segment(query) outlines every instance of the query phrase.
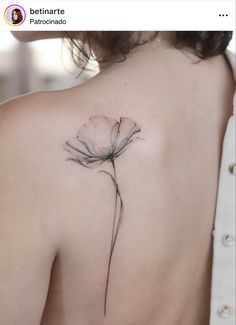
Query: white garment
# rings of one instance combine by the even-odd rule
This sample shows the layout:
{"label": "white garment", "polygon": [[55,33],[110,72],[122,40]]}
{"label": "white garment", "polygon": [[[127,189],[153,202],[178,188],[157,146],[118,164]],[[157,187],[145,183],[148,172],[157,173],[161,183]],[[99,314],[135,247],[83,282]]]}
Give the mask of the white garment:
{"label": "white garment", "polygon": [[[235,150],[236,146],[235,139],[235,122],[236,100],[236,90],[234,96],[234,100],[232,104],[232,115],[229,119],[224,137],[221,160],[219,175],[215,220],[213,234],[213,253],[212,276],[211,299],[210,325],[236,325],[235,316],[236,309],[235,306],[235,223],[235,189],[236,179]],[[227,50],[226,56],[233,70],[235,82],[236,86],[236,71],[235,54]]]}

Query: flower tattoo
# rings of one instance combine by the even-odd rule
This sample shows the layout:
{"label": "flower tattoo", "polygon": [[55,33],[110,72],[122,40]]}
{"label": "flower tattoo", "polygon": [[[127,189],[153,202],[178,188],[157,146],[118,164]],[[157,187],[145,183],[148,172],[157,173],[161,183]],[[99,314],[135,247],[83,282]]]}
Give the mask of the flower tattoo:
{"label": "flower tattoo", "polygon": [[89,119],[88,123],[83,124],[80,128],[76,137],[72,138],[65,142],[64,149],[68,151],[72,156],[66,160],[70,160],[88,168],[94,168],[99,166],[106,161],[110,162],[112,164],[113,174],[107,171],[101,170],[99,172],[109,175],[114,186],[115,192],[115,206],[114,210],[111,243],[109,255],[105,290],[104,303],[104,317],[106,314],[108,289],[110,273],[111,263],[114,250],[119,230],[122,222],[124,211],[124,206],[117,179],[115,160],[118,157],[125,151],[126,151],[130,144],[141,138],[134,135],[141,131],[141,128],[130,118],[121,117],[119,121],[115,119],[102,116],[94,116]]}

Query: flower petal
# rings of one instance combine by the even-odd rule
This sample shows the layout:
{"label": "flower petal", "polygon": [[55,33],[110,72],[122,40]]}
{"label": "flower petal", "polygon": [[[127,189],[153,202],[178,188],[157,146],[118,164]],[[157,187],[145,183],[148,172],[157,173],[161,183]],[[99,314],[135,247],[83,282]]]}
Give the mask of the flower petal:
{"label": "flower petal", "polygon": [[125,138],[121,140],[120,140],[118,144],[115,149],[114,155],[115,155],[127,145],[129,141],[129,138]]}
{"label": "flower petal", "polygon": [[81,165],[85,167],[92,168],[98,167],[100,165],[106,160],[102,159],[95,159],[83,160],[76,158],[69,158],[66,160],[71,160],[80,164]]}
{"label": "flower petal", "polygon": [[85,164],[78,159],[74,158],[69,158],[66,160],[70,160],[74,162],[78,163],[83,166],[89,168],[93,168],[91,167],[90,167]]}
{"label": "flower petal", "polygon": [[83,125],[79,130],[77,135],[80,140],[88,145],[90,150],[94,155],[103,157],[112,153],[113,149],[112,142],[112,131],[114,127],[118,122],[114,119],[108,118],[104,116],[94,116],[89,119],[89,122]]}
{"label": "flower petal", "polygon": [[131,137],[138,132],[142,131],[141,130],[141,129],[132,119],[128,118],[121,117],[120,120],[120,129],[119,131],[121,140],[123,138],[129,138]]}
{"label": "flower petal", "polygon": [[77,158],[81,158],[82,159],[86,158],[91,157],[91,155],[90,153],[79,140],[78,138],[72,138],[65,142],[64,149],[71,153],[71,154]]}
{"label": "flower petal", "polygon": [[101,165],[105,160],[106,159],[100,159],[96,160],[83,163],[87,165],[86,166],[91,168],[95,168]]}
{"label": "flower petal", "polygon": [[116,122],[113,127],[111,131],[111,143],[114,150],[114,146],[116,145],[117,138],[119,131],[120,123]]}
{"label": "flower petal", "polygon": [[119,156],[125,151],[127,150],[131,143],[133,143],[138,140],[143,140],[145,139],[138,137],[134,137],[136,138],[131,139],[127,142],[125,146],[122,147],[119,151],[117,150],[114,156],[115,158]]}
{"label": "flower petal", "polygon": [[114,154],[115,154],[124,148],[128,143],[131,138],[137,133],[141,131],[141,128],[132,120],[128,118],[123,118],[125,117],[121,118],[120,119],[120,126],[118,132]]}
{"label": "flower petal", "polygon": [[99,166],[105,161],[115,158],[122,154],[127,149],[130,144],[139,138],[133,138],[134,134],[141,131],[140,127],[131,119],[122,117],[119,122],[114,119],[103,116],[94,116],[89,119],[88,123],[83,124],[78,132],[77,137],[69,139],[64,146],[64,148],[73,156],[69,159],[80,164],[85,167],[92,168]]}
{"label": "flower petal", "polygon": [[94,157],[98,157],[99,156],[99,152],[98,152],[96,147],[95,146],[94,142],[88,138],[84,138],[81,136],[77,138],[79,139],[81,143],[89,153],[90,155]]}

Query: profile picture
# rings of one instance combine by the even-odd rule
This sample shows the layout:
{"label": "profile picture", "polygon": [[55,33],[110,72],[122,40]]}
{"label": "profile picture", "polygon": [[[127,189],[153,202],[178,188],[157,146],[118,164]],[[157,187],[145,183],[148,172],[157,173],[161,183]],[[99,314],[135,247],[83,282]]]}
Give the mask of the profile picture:
{"label": "profile picture", "polygon": [[10,25],[12,26],[16,26],[20,25],[25,21],[26,15],[24,8],[19,5],[13,4],[15,5],[11,5],[6,8],[4,17],[6,22]]}

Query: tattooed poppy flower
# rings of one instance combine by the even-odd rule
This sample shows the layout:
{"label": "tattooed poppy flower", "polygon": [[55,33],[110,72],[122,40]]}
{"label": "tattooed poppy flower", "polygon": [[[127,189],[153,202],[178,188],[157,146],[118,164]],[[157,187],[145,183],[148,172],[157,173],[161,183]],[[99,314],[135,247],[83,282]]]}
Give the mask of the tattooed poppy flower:
{"label": "tattooed poppy flower", "polygon": [[90,118],[88,123],[85,124],[80,128],[76,137],[69,140],[65,143],[65,148],[73,157],[68,159],[71,160],[85,167],[92,168],[99,166],[105,161],[110,161],[113,168],[113,172],[101,170],[99,172],[107,175],[111,178],[115,191],[115,196],[113,220],[112,228],[111,241],[108,261],[106,282],[104,298],[104,317],[106,314],[108,290],[112,258],[119,230],[123,219],[124,209],[124,205],[120,189],[118,183],[115,163],[115,159],[123,153],[133,141],[141,138],[133,136],[142,130],[140,128],[132,119],[122,117],[119,121],[102,116],[95,116]]}
{"label": "tattooed poppy flower", "polygon": [[122,154],[132,142],[140,138],[134,137],[135,134],[141,131],[140,127],[132,120],[128,118],[121,117],[118,123],[115,119],[102,116],[94,116],[89,119],[89,122],[81,126],[76,137],[68,140],[65,144],[65,149],[73,156],[68,160],[72,160],[86,167],[94,168],[100,165],[107,160],[113,160]]}

